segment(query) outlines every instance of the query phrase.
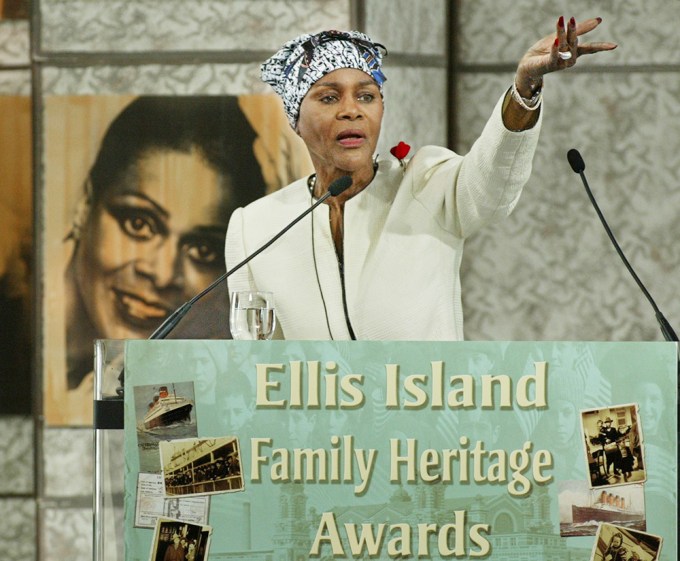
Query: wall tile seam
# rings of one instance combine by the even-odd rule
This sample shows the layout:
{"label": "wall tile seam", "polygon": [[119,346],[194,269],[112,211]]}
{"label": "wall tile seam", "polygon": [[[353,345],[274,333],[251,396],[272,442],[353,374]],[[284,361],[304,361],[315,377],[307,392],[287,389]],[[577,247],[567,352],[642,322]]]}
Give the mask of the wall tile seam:
{"label": "wall tile seam", "polygon": [[[270,56],[270,52],[253,53],[240,53],[235,56],[203,56],[196,54],[175,53],[171,55],[156,56],[136,53],[125,54],[115,53],[79,55],[65,54],[60,53],[54,56],[48,56],[34,57],[32,64],[28,65],[14,65],[14,69],[26,70],[33,66],[63,68],[83,68],[103,66],[149,66],[154,65],[177,66],[183,65],[198,66],[209,64],[260,64]],[[384,68],[408,68],[412,67],[425,68],[448,68],[447,58],[435,56],[431,57],[427,56],[404,55],[385,59],[383,64]],[[2,69],[11,67],[0,67]]]}
{"label": "wall tile seam", "polygon": [[[619,64],[615,65],[592,65],[569,69],[568,73],[581,74],[595,73],[602,74],[641,73],[680,73],[680,64]],[[452,67],[453,74],[466,74],[475,73],[480,74],[487,73],[507,73],[514,72],[517,66],[513,63],[475,64],[455,63]]]}
{"label": "wall tile seam", "polygon": [[130,66],[152,64],[196,64],[219,63],[223,64],[246,63],[259,63],[273,54],[268,51],[233,51],[220,53],[199,51],[145,52],[137,52],[104,51],[95,53],[91,52],[70,52],[60,51],[47,53],[35,53],[32,58],[32,63],[37,65],[60,66],[99,66],[103,65],[114,66]]}
{"label": "wall tile seam", "polygon": [[89,495],[80,495],[56,497],[52,496],[44,496],[37,498],[40,510],[67,509],[93,509],[93,494]]}

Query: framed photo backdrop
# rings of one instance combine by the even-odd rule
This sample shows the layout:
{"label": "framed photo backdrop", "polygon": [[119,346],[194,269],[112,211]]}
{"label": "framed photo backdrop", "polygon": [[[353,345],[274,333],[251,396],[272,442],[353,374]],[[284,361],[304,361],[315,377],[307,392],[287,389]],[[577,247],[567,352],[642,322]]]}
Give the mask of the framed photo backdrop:
{"label": "framed photo backdrop", "polygon": [[[49,425],[89,425],[92,421],[94,339],[145,339],[173,311],[224,273],[223,243],[231,211],[312,171],[305,148],[287,123],[278,99],[272,95],[257,94],[235,96],[151,96],[147,95],[47,96],[44,101],[44,139],[43,254],[44,285],[42,311],[45,418]],[[213,298],[208,315],[214,319],[213,324],[183,336],[187,338],[228,338],[226,286]]]}

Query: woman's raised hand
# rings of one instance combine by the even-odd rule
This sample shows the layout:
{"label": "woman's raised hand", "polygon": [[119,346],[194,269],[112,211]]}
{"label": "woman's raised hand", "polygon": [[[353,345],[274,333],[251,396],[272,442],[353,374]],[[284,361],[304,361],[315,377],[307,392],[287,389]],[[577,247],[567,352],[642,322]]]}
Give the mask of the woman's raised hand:
{"label": "woman's raised hand", "polygon": [[588,33],[598,27],[603,20],[599,18],[593,18],[577,23],[573,17],[565,24],[564,16],[560,16],[556,26],[556,32],[544,37],[531,46],[519,62],[515,78],[517,90],[523,97],[530,98],[534,92],[542,83],[542,79],[545,74],[574,66],[580,56],[616,49],[617,44],[610,42],[591,42],[579,43],[579,37]]}

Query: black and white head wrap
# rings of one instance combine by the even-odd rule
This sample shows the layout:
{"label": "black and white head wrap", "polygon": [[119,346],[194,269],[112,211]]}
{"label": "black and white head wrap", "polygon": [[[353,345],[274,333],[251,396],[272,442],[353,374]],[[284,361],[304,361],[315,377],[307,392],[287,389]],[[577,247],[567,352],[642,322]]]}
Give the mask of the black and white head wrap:
{"label": "black and white head wrap", "polygon": [[363,71],[374,79],[381,92],[386,79],[381,69],[383,53],[387,54],[385,47],[379,43],[375,43],[366,35],[357,31],[338,31],[332,30],[318,33],[314,35],[304,34],[288,42],[274,55],[261,65],[261,79],[271,85],[275,91],[283,100],[285,112],[292,127],[296,128],[301,102],[313,84],[326,74],[341,68],[355,68]]}

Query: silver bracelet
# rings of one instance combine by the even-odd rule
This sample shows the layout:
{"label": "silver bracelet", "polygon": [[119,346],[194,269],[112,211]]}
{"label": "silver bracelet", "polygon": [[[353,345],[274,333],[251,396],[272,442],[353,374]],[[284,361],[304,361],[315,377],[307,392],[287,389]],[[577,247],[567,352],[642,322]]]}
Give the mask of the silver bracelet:
{"label": "silver bracelet", "polygon": [[513,81],[511,92],[511,97],[524,109],[528,111],[535,111],[540,107],[542,99],[542,87],[539,87],[530,99],[525,98],[521,96],[516,87],[515,81]]}

